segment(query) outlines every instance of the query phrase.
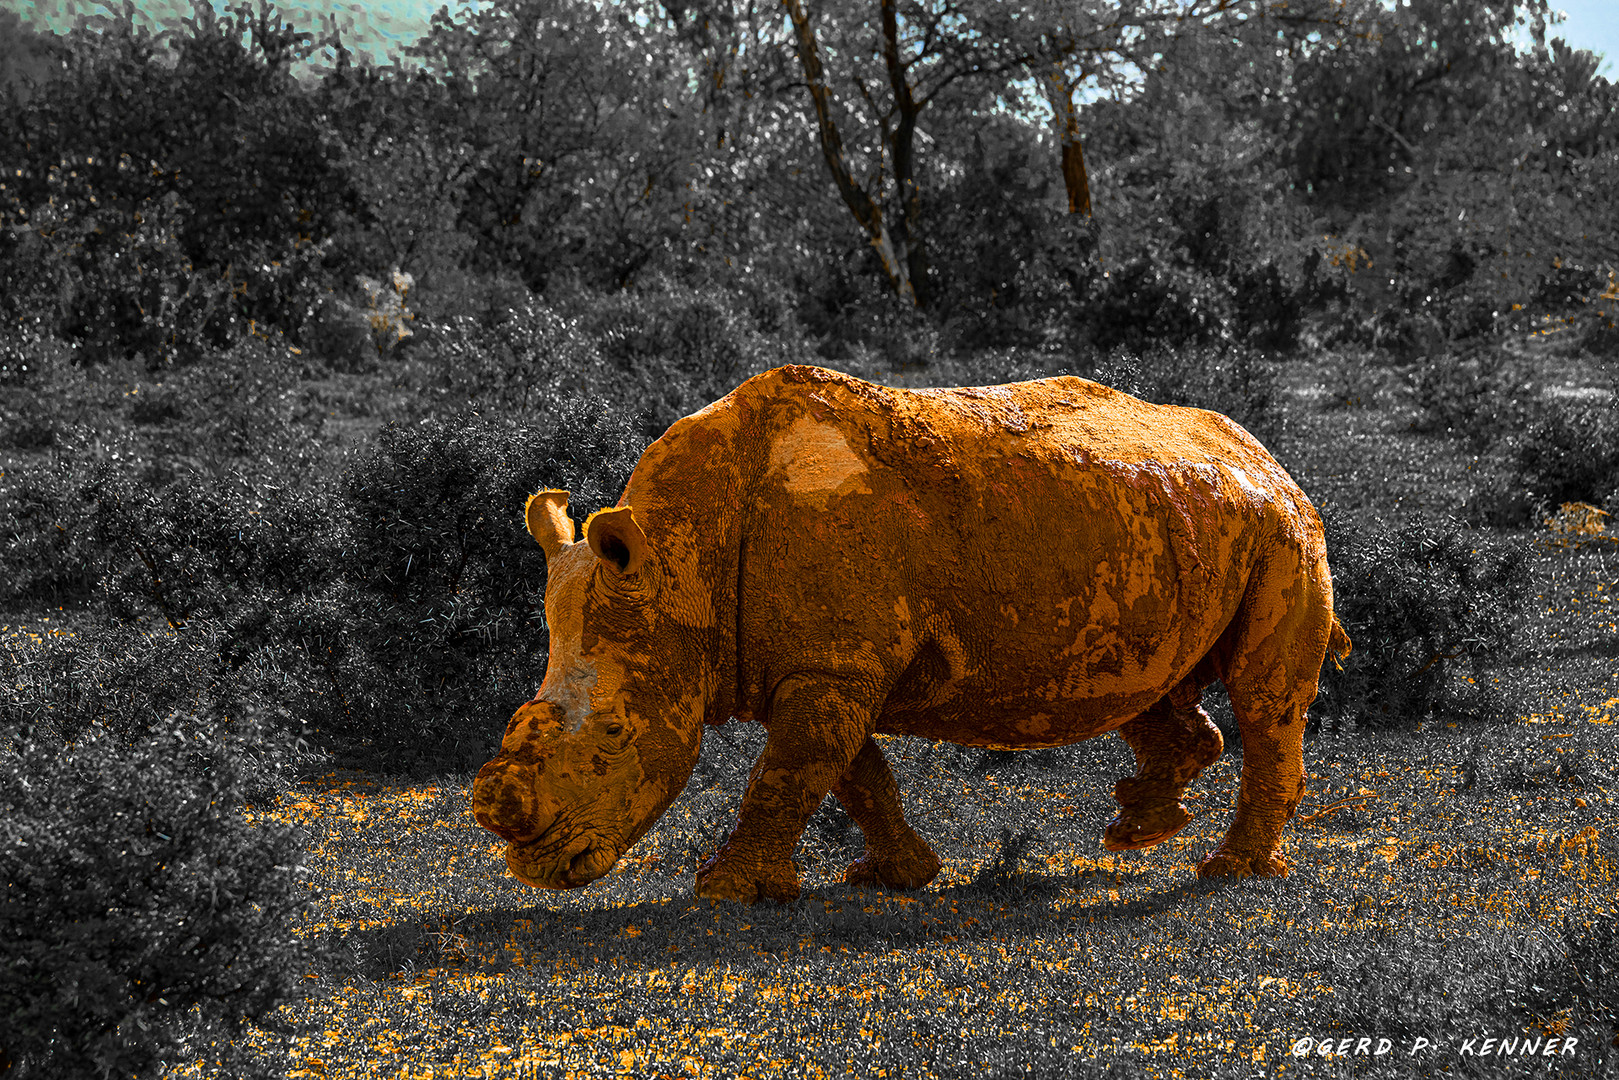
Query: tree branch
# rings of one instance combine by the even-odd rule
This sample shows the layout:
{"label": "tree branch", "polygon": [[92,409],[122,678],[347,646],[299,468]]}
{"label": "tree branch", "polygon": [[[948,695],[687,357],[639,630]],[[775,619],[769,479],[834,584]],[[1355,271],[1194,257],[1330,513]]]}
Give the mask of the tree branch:
{"label": "tree branch", "polygon": [[793,24],[796,48],[816,115],[823,155],[839,194],[876,249],[896,295],[914,304],[916,299],[903,255],[897,251],[884,222],[881,207],[852,177],[843,143],[831,111],[831,99],[814,32],[802,0],[781,0]]}

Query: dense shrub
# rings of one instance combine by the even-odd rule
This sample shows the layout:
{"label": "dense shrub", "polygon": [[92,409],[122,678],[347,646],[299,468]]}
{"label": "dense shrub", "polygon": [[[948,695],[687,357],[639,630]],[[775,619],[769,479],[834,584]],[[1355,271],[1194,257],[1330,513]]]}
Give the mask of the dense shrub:
{"label": "dense shrub", "polygon": [[580,328],[593,339],[601,356],[615,373],[616,387],[602,389],[612,400],[644,408],[641,431],[650,438],[660,436],[672,422],[719,399],[753,375],[785,363],[806,361],[788,342],[762,334],[754,324],[747,305],[735,295],[666,283],[657,288],[627,290],[594,297],[577,314]]}
{"label": "dense shrub", "polygon": [[0,302],[0,314],[7,322],[34,327],[71,341],[83,361],[92,363],[137,356],[150,365],[191,362],[210,350],[222,348],[246,331],[247,323],[229,276],[195,273],[174,232],[189,211],[175,195],[126,207],[93,186],[66,160],[47,172],[48,195],[40,205],[9,207],[17,225],[0,244],[0,265],[13,300]]}
{"label": "dense shrub", "polygon": [[276,585],[309,577],[319,565],[306,541],[329,511],[310,490],[327,466],[310,436],[311,420],[293,387],[297,372],[282,362],[285,352],[251,339],[206,363],[120,392],[120,380],[89,389],[71,364],[48,368],[39,393],[62,389],[71,373],[81,400],[37,400],[32,419],[49,427],[52,456],[0,474],[0,604],[83,604],[95,596],[115,602],[114,610],[128,617],[132,607],[153,609],[175,624],[198,612],[218,615],[233,591],[252,581]]}
{"label": "dense shrub", "polygon": [[297,877],[302,842],[292,827],[243,815],[248,792],[259,778],[271,740],[247,718],[225,723],[173,717],[133,741],[94,726],[68,748],[47,735],[15,731],[0,746],[0,876],[8,883],[0,908],[0,1013],[6,1017],[3,1056],[8,1056],[19,1079],[154,1076],[168,1063],[202,1060],[224,1075],[246,1075],[262,1064],[231,1045],[232,1036],[297,994],[310,959],[293,930],[306,901]]}
{"label": "dense shrub", "polygon": [[1274,370],[1250,347],[1216,342],[1208,345],[1154,346],[1138,356],[1118,348],[1094,364],[1090,377],[1153,403],[1196,407],[1220,413],[1239,423],[1271,451],[1278,452],[1285,434],[1285,418],[1281,405],[1281,392]]}
{"label": "dense shrub", "polygon": [[1474,520],[1495,526],[1522,527],[1534,514],[1573,500],[1601,505],[1619,490],[1619,399],[1612,397],[1584,400],[1544,396],[1534,361],[1498,344],[1486,344],[1460,354],[1437,357],[1419,364],[1409,376],[1420,411],[1416,430],[1448,433],[1463,438],[1479,458],[1468,514]]}
{"label": "dense shrub", "polygon": [[[434,411],[500,413],[534,416],[581,398],[623,392],[626,388],[602,359],[591,336],[575,320],[540,302],[519,286],[509,286],[500,306],[491,308],[480,318],[463,315],[421,325],[400,366],[400,375],[418,390],[423,406]],[[616,400],[632,413],[641,408],[629,393]]]}
{"label": "dense shrub", "polygon": [[1467,509],[1471,518],[1495,526],[1522,527],[1534,514],[1573,500],[1601,504],[1619,490],[1619,399],[1611,397],[1588,400],[1544,397],[1531,361],[1499,346],[1484,346],[1458,357],[1443,357],[1417,367],[1411,377],[1420,414],[1417,430],[1442,431],[1462,437],[1480,458],[1475,490]]}
{"label": "dense shrub", "polygon": [[36,333],[7,326],[0,328],[0,450],[36,451],[55,447],[67,428],[90,417],[90,390],[82,368],[74,362],[72,350],[62,341]]}
{"label": "dense shrub", "polygon": [[284,24],[272,9],[238,5],[221,17],[208,4],[196,4],[187,22],[161,41],[135,23],[133,9],[90,20],[67,36],[50,80],[16,110],[0,110],[0,153],[9,173],[1,213],[19,226],[0,245],[0,272],[9,274],[19,255],[38,248],[16,302],[51,300],[50,276],[72,293],[61,329],[71,338],[87,337],[101,347],[145,350],[160,344],[165,322],[185,336],[195,330],[217,348],[233,319],[294,327],[288,316],[298,289],[318,285],[329,251],[322,242],[363,212],[339,164],[327,120],[289,72],[292,64],[313,50],[312,36]]}
{"label": "dense shrub", "polygon": [[1522,623],[1518,609],[1527,579],[1526,548],[1490,549],[1468,535],[1457,521],[1417,521],[1396,532],[1375,522],[1359,523],[1329,507],[1324,515],[1333,576],[1335,613],[1354,643],[1341,671],[1331,659],[1322,668],[1322,694],[1313,710],[1314,718],[1347,728],[1374,728],[1422,720],[1432,715],[1457,716],[1487,715],[1500,706],[1487,673],[1515,642]]}
{"label": "dense shrub", "polygon": [[[951,352],[1035,345],[1067,323],[1074,300],[1069,274],[1094,258],[1097,237],[1092,218],[1070,214],[1058,200],[1063,178],[1049,166],[1049,148],[1040,144],[1034,132],[1004,117],[977,124],[959,169],[941,171],[927,208],[932,305]],[[824,329],[835,335],[843,329],[833,324]]]}
{"label": "dense shrub", "polygon": [[1419,362],[1409,376],[1419,414],[1414,430],[1448,433],[1465,439],[1475,452],[1481,452],[1526,426],[1534,408],[1532,367],[1523,359],[1497,343],[1484,343],[1459,352],[1434,355]]}
{"label": "dense shrub", "polygon": [[1604,1065],[1619,1063],[1619,930],[1611,918],[1589,909],[1573,917],[1565,915],[1561,927],[1546,936],[1555,943],[1555,951],[1526,974],[1521,983],[1527,987],[1526,1003],[1537,1019],[1570,1013],[1578,1026],[1590,1025],[1610,1036],[1607,1047],[1596,1041],[1587,1051],[1593,1056],[1593,1074]]}
{"label": "dense shrub", "polygon": [[[377,747],[442,746],[474,757],[502,727],[511,709],[539,683],[545,669],[546,639],[541,617],[545,572],[543,555],[523,527],[522,511],[526,497],[543,486],[569,489],[575,516],[615,503],[643,445],[624,419],[601,402],[571,401],[561,406],[544,429],[473,417],[455,424],[436,420],[387,429],[346,477],[343,496],[346,518],[338,564],[344,590],[296,613],[320,642],[312,657],[363,676],[345,680],[336,672],[331,679],[343,688],[343,714],[323,711],[324,730],[373,741]],[[286,640],[295,612],[275,611],[251,617],[255,632]]]}
{"label": "dense shrub", "polygon": [[1146,253],[1105,269],[1093,266],[1084,283],[1076,310],[1075,334],[1104,353],[1120,348],[1140,350],[1155,346],[1179,347],[1189,343],[1206,343],[1227,337],[1235,314],[1235,297],[1230,285],[1205,269],[1163,262]]}
{"label": "dense shrub", "polygon": [[541,486],[569,488],[577,515],[615,502],[644,444],[624,416],[602,404],[570,399],[556,404],[543,427],[475,417],[388,428],[340,479],[322,476],[299,483],[266,469],[188,474],[156,489],[134,479],[118,459],[64,460],[7,477],[0,501],[8,531],[0,562],[14,605],[70,599],[124,622],[158,619],[180,632],[179,638],[111,642],[99,651],[89,642],[9,683],[11,714],[91,710],[68,727],[75,731],[121,694],[147,712],[215,704],[232,715],[253,702],[280,710],[338,752],[398,759],[459,743],[470,758],[544,673],[546,640],[539,616],[544,580],[544,558],[521,523],[524,500]]}
{"label": "dense shrub", "polygon": [[6,693],[0,699],[0,734],[30,731],[68,745],[99,729],[127,740],[139,740],[177,714],[241,714],[244,704],[220,684],[218,666],[206,635],[152,631],[142,626],[104,622],[68,633],[46,635],[35,641],[16,636],[8,638],[0,654],[0,673],[4,673]]}
{"label": "dense shrub", "polygon": [[90,514],[78,527],[86,531],[83,545],[98,556],[104,571],[97,586],[114,616],[126,619],[154,611],[176,628],[197,617],[220,618],[237,607],[252,589],[288,596],[318,590],[333,579],[333,501],[326,491],[269,486],[265,476],[239,472],[217,479],[191,474],[157,490],[134,484],[117,471],[102,464],[79,494]]}
{"label": "dense shrub", "polygon": [[1546,402],[1515,444],[1513,486],[1531,506],[1551,510],[1566,502],[1586,502],[1599,505],[1619,494],[1619,398],[1612,397],[1600,402],[1561,400]]}

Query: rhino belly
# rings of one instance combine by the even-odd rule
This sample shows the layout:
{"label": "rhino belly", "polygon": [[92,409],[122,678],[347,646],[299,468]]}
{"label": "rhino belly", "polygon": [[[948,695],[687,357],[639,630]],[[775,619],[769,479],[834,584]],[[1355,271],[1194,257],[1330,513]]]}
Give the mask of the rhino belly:
{"label": "rhino belly", "polygon": [[933,738],[971,746],[1029,749],[1073,744],[1113,730],[1150,707],[1186,674],[1207,649],[1202,643],[1190,644],[1173,635],[1155,640],[1132,640],[1116,633],[1099,635],[1110,647],[1091,647],[1068,655],[1052,637],[1007,633],[1003,627],[984,651],[985,662],[951,667],[949,650],[929,641],[891,689],[877,725],[880,732]]}

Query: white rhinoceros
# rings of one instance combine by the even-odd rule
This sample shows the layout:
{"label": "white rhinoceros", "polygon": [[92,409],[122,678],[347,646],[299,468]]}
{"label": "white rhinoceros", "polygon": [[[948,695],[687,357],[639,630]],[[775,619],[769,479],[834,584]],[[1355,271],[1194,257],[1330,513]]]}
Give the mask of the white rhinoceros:
{"label": "white rhinoceros", "polygon": [[539,693],[515,712],[497,757],[482,768],[472,790],[476,820],[508,841],[507,865],[520,880],[546,888],[579,887],[605,874],[681,793],[696,763],[705,723],[758,722],[769,732],[729,839],[697,872],[697,894],[743,901],[796,898],[800,881],[792,855],[807,819],[831,790],[866,835],[866,853],[846,870],[848,882],[915,890],[940,870],[934,851],[909,826],[875,734],[914,735],[980,747],[1025,748],[1065,745],[1118,729],[1135,752],[1138,772],[1114,788],[1122,809],[1103,837],[1109,849],[1148,847],[1175,834],[1190,818],[1179,800],[1188,781],[1222,752],[1222,737],[1199,705],[1202,688],[1218,679],[1228,688],[1245,751],[1240,793],[1225,841],[1200,864],[1201,875],[1285,874],[1278,842],[1303,793],[1302,734],[1325,654],[1350,648],[1335,618],[1321,520],[1304,494],[1258,442],[1228,418],[1203,410],[1153,405],[1085,379],[1066,377],[996,387],[900,391],[804,365],[769,371],[673,426],[643,454],[617,506],[591,514],[576,544],[565,491],[540,491],[527,504],[527,525],[546,552],[550,661]]}

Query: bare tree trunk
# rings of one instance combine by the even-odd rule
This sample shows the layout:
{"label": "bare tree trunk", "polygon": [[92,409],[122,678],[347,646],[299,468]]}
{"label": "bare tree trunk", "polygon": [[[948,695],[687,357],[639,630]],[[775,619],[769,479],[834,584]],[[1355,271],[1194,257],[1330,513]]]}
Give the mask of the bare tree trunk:
{"label": "bare tree trunk", "polygon": [[881,13],[884,59],[899,119],[892,141],[892,153],[895,179],[899,194],[899,219],[896,230],[907,256],[909,278],[917,307],[925,307],[929,305],[928,262],[922,218],[921,188],[915,177],[915,138],[917,118],[922,107],[915,99],[899,54],[899,37],[895,0],[881,0]]}
{"label": "bare tree trunk", "polygon": [[1041,82],[1054,112],[1061,145],[1061,166],[1068,198],[1069,213],[1092,217],[1088,180],[1078,124],[1078,113],[1073,96],[1077,83],[1069,78],[1059,63],[1055,65],[1051,77]]}
{"label": "bare tree trunk", "polygon": [[794,26],[797,51],[817,117],[822,152],[840,195],[876,250],[885,272],[896,295],[913,304],[917,303],[906,236],[893,237],[888,228],[880,204],[853,179],[843,144],[831,111],[831,102],[813,28],[801,0],[781,0]]}

